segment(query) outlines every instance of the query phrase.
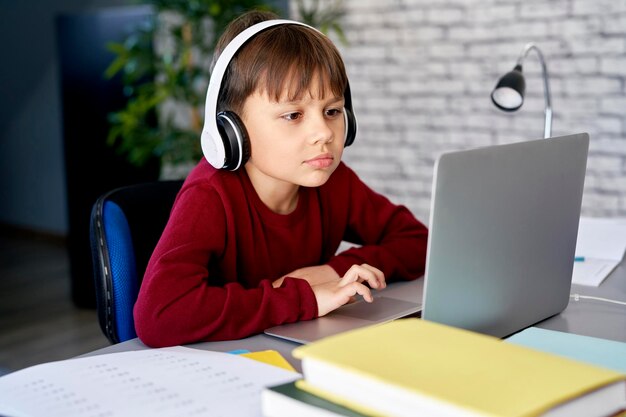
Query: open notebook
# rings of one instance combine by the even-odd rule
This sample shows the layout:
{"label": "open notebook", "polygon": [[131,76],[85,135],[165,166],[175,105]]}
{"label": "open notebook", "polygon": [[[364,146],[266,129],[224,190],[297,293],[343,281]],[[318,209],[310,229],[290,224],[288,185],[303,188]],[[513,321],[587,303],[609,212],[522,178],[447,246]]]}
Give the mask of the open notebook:
{"label": "open notebook", "polygon": [[507,336],[562,311],[569,300],[589,141],[587,133],[444,153],[438,158],[434,170],[428,249],[424,287],[421,292],[421,279],[408,283],[391,284],[384,290],[377,292],[375,303],[369,304],[362,301],[342,307],[328,315],[317,319],[273,327],[266,330],[266,334],[302,343],[306,343],[337,333],[410,315],[421,311],[422,318],[501,337]]}
{"label": "open notebook", "polygon": [[626,218],[599,218],[581,217],[579,227],[572,283],[587,286],[599,286],[612,272],[622,260],[626,251]]}

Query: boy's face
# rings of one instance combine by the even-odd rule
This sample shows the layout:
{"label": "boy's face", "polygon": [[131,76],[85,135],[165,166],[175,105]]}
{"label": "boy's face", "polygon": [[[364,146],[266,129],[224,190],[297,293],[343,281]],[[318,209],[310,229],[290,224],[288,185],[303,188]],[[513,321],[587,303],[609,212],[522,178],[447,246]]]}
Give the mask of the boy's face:
{"label": "boy's face", "polygon": [[277,103],[265,93],[259,90],[246,99],[243,107],[242,118],[249,136],[251,148],[251,155],[246,167],[248,173],[268,186],[290,184],[312,187],[323,185],[334,171],[340,162],[344,147],[345,126],[343,110],[344,96],[336,97],[327,88],[323,97],[317,97],[319,77],[313,77],[313,82],[309,90],[302,98],[290,101],[285,93]]}

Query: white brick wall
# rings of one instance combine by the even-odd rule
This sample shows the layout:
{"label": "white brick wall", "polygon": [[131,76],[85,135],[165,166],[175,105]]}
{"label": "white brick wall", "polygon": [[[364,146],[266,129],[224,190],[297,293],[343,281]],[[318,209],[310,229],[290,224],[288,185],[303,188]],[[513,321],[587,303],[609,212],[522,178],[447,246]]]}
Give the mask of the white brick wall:
{"label": "white brick wall", "polygon": [[543,53],[548,67],[554,115],[553,136],[583,131],[590,133],[591,143],[582,214],[592,216],[626,216],[626,0],[434,0],[344,0],[347,14],[341,24],[350,43],[344,46],[331,34],[346,61],[359,128],[356,143],[345,151],[345,159],[370,186],[398,202],[406,205],[423,221],[428,222],[433,163],[442,151],[541,138],[543,134],[543,87],[539,62],[533,50],[524,62],[528,90],[524,106],[512,115],[498,110],[490,102],[490,93],[498,78],[513,67],[525,44],[533,41]]}

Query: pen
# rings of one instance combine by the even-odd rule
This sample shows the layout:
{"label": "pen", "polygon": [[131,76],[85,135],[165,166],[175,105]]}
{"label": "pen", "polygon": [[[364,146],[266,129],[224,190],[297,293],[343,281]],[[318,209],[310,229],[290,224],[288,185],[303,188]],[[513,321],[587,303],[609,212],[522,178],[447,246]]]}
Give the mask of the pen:
{"label": "pen", "polygon": [[578,256],[574,258],[574,262],[583,262],[585,261],[585,257],[581,256]]}

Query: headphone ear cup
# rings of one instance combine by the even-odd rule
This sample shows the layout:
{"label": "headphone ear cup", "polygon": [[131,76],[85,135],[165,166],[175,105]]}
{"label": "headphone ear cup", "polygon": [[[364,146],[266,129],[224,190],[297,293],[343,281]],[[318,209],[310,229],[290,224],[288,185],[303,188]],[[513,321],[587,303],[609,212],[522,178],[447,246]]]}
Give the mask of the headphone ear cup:
{"label": "headphone ear cup", "polygon": [[356,136],[357,124],[356,119],[351,109],[347,108],[344,108],[346,131],[346,135],[345,139],[344,148],[350,146],[354,141]]}
{"label": "headphone ear cup", "polygon": [[247,132],[243,123],[237,114],[231,111],[222,111],[217,114],[216,119],[217,125],[225,150],[225,156],[224,165],[220,168],[234,171],[238,169],[246,163],[250,155],[250,146]]}

